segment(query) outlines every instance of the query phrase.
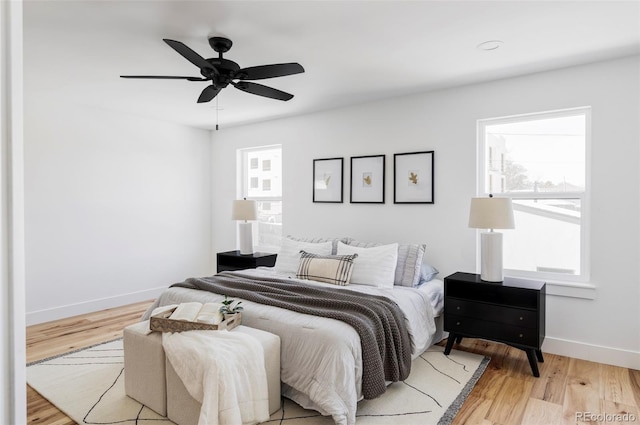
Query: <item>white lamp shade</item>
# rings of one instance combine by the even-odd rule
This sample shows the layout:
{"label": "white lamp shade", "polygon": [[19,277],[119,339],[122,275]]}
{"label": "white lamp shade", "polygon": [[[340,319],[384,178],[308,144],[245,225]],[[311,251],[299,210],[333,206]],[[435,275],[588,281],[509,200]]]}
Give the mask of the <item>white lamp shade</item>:
{"label": "white lamp shade", "polygon": [[232,220],[257,220],[257,205],[256,201],[250,200],[234,200],[232,210]]}
{"label": "white lamp shade", "polygon": [[511,229],[515,228],[512,202],[510,198],[505,198],[489,197],[487,198],[472,198],[471,203],[469,219],[469,227],[483,229]]}

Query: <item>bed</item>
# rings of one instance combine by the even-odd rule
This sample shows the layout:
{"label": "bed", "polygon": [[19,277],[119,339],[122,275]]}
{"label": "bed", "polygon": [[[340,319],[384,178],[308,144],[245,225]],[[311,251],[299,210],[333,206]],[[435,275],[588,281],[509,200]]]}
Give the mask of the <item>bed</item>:
{"label": "bed", "polygon": [[[363,398],[363,353],[360,336],[353,327],[339,320],[300,313],[283,308],[249,301],[244,299],[243,325],[274,333],[281,338],[281,376],[283,395],[305,408],[316,410],[324,415],[331,415],[337,425],[354,425],[358,401]],[[427,281],[420,282],[418,275],[411,278],[419,284],[408,286],[351,283],[344,286],[295,277],[297,273],[292,273],[293,268],[298,268],[300,260],[300,251],[316,251],[315,255],[323,257],[344,254],[344,250],[377,248],[369,251],[358,251],[361,262],[354,261],[354,281],[374,279],[385,272],[389,277],[389,271],[379,270],[386,262],[378,256],[372,259],[373,269],[366,262],[370,252],[381,250],[374,246],[353,246],[341,250],[335,240],[321,242],[286,239],[274,268],[260,268],[229,273],[257,279],[275,279],[315,288],[325,288],[386,297],[396,303],[401,309],[411,342],[411,358],[415,358],[430,346],[442,339],[442,326],[439,317],[442,310],[443,282],[432,277]],[[156,307],[193,301],[204,302],[222,302],[224,295],[196,289],[173,286],[164,291],[145,315],[145,320]],[[423,263],[422,258],[407,258],[404,251],[395,243],[396,256],[394,260],[388,259],[387,263],[395,261],[392,282],[400,282],[407,261]],[[355,272],[358,265],[366,272],[364,276]]]}

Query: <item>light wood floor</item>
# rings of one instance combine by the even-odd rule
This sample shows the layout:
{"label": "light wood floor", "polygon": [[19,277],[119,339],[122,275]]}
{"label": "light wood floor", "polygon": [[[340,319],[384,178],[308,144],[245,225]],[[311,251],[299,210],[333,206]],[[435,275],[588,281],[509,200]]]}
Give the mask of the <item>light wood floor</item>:
{"label": "light wood floor", "polygon": [[[457,349],[474,352],[491,357],[491,362],[459,412],[453,425],[531,425],[600,424],[621,423],[640,424],[640,371],[617,367],[545,353],[545,362],[540,365],[540,378],[532,377],[525,353],[505,345],[480,340],[464,339],[461,345],[453,345]],[[29,362],[121,337],[123,328],[138,321],[151,302],[149,301],[39,325],[27,327],[27,358]],[[28,422],[32,424],[62,425],[75,423],[27,386]],[[615,417],[597,418],[577,418],[577,412],[589,412],[593,414],[630,414],[636,418],[632,422],[614,421]]]}
{"label": "light wood floor", "polygon": [[[27,327],[26,334],[26,340],[27,362],[32,362],[111,340],[122,337],[122,330],[130,324],[137,323],[152,301],[144,302],[84,315]],[[31,387],[27,386],[27,420],[29,424],[63,425],[76,423],[36,392]]]}

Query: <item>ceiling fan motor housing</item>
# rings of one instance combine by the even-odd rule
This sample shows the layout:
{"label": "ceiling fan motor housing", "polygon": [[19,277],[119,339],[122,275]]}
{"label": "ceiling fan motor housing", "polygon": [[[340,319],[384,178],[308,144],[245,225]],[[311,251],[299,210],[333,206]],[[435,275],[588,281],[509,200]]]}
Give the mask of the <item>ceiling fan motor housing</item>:
{"label": "ceiling fan motor housing", "polygon": [[219,58],[211,58],[205,60],[220,72],[216,75],[212,70],[202,69],[201,74],[207,78],[211,78],[217,87],[223,88],[227,86],[233,78],[241,78],[240,75],[235,74],[240,70],[240,66],[235,62],[227,59]]}

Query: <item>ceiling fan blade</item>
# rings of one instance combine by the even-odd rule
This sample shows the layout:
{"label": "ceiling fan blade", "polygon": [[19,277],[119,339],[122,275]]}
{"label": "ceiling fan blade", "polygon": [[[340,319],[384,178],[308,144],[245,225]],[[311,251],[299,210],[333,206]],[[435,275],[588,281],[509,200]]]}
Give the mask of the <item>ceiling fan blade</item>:
{"label": "ceiling fan blade", "polygon": [[216,87],[212,85],[210,85],[203,90],[198,99],[197,103],[203,103],[211,101],[219,93],[221,89]]}
{"label": "ceiling fan blade", "polygon": [[236,73],[238,79],[245,80],[257,80],[277,77],[291,75],[305,72],[304,68],[299,63],[285,63],[279,64],[265,65],[245,68],[240,70]]}
{"label": "ceiling fan blade", "polygon": [[231,83],[233,86],[240,90],[253,94],[279,100],[287,101],[294,97],[293,95],[270,87],[255,83],[241,81],[236,83],[232,82]]}
{"label": "ceiling fan blade", "polygon": [[194,77],[180,76],[156,76],[136,75],[123,75],[119,76],[122,78],[139,79],[182,79],[190,81],[206,81],[209,79],[205,78]]}
{"label": "ceiling fan blade", "polygon": [[218,75],[219,71],[213,65],[208,62],[201,56],[183,43],[178,41],[167,39],[162,39],[166,43],[181,55],[189,61],[198,67],[202,70],[208,69],[212,71],[214,74]]}

